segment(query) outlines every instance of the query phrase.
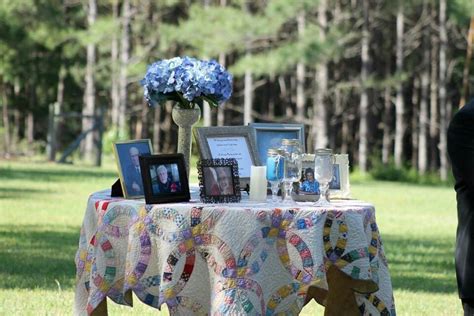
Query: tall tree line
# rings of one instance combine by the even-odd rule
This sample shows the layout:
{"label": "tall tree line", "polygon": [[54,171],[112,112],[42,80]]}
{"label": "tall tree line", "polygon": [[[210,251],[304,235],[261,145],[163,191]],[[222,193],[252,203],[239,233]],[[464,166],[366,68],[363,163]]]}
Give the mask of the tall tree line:
{"label": "tall tree line", "polygon": [[[444,180],[447,176],[446,135],[447,124],[462,100],[472,97],[474,83],[471,57],[473,27],[474,6],[471,0],[398,0],[394,1],[372,0],[255,0],[75,0],[5,0],[0,3],[0,100],[2,109],[1,144],[4,155],[39,152],[45,149],[49,113],[83,113],[83,120],[68,116],[57,122],[56,135],[60,151],[80,133],[93,127],[91,117],[105,109],[107,139],[152,138],[155,152],[170,152],[174,150],[177,130],[171,120],[172,103],[151,109],[144,103],[139,82],[149,64],[159,59],[188,55],[200,58],[215,58],[234,74],[234,93],[232,98],[218,110],[204,110],[204,125],[240,125],[255,121],[304,123],[306,128],[308,153],[319,147],[331,147],[336,152],[349,153],[353,164],[365,172],[377,161],[399,167],[410,166],[422,173],[435,170]],[[97,135],[91,134],[84,139],[81,149],[84,159],[91,160]],[[52,160],[56,148],[47,148]]]}

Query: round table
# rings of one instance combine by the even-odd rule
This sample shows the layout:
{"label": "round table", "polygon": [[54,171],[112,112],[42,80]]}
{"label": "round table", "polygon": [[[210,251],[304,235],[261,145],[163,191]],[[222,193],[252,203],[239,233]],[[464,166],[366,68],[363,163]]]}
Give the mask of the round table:
{"label": "round table", "polygon": [[313,286],[326,292],[328,288],[327,273],[329,266],[335,266],[352,279],[374,281],[379,291],[365,294],[354,293],[357,305],[364,315],[396,315],[390,277],[375,217],[375,208],[370,204],[353,200],[333,201],[330,207],[320,208],[308,203],[289,205],[265,203],[253,203],[245,199],[236,204],[201,204],[194,189],[190,203],[145,205],[144,201],[110,197],[110,189],[90,195],[81,231],[78,251],[75,259],[77,271],[75,302],[75,314],[88,314],[104,312],[101,306],[107,297],[119,304],[131,305],[131,291],[145,304],[158,308],[165,302],[172,315],[272,315],[276,313],[298,314],[307,300],[308,289]]}

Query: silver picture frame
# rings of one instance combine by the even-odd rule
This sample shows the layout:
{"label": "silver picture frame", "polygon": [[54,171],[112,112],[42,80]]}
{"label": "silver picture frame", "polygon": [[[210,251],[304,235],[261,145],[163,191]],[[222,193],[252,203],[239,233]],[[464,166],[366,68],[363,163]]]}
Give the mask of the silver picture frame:
{"label": "silver picture frame", "polygon": [[281,139],[299,139],[300,141],[302,152],[306,152],[305,135],[304,124],[291,124],[269,123],[249,123],[249,126],[254,129],[255,141],[259,158],[262,163],[266,162],[267,152],[269,148],[277,148],[281,146]]}
{"label": "silver picture frame", "polygon": [[[254,129],[249,126],[224,126],[222,127],[203,127],[195,128],[193,131],[201,159],[235,158],[238,161],[240,184],[241,189],[247,190],[250,183],[250,165],[260,166],[261,164],[257,151],[255,141]],[[220,148],[216,147],[219,141]]]}

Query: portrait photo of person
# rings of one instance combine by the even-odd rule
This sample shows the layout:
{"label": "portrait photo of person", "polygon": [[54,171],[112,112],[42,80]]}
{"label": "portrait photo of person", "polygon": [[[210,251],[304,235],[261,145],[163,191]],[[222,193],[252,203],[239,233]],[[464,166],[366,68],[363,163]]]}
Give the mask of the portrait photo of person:
{"label": "portrait photo of person", "polygon": [[302,192],[310,194],[319,194],[319,183],[315,180],[314,175],[314,170],[311,168],[305,168],[303,172],[303,176],[300,185],[299,191]]}
{"label": "portrait photo of person", "polygon": [[234,190],[232,174],[232,169],[229,167],[203,167],[204,175],[204,183],[206,195],[213,196],[233,195],[235,193]]}
{"label": "portrait photo of person", "polygon": [[190,201],[190,192],[183,154],[179,153],[177,154],[160,154],[140,157],[140,164],[143,175],[144,190],[145,200],[147,204],[155,204]]}
{"label": "portrait photo of person", "polygon": [[118,142],[114,144],[114,151],[118,166],[124,197],[129,198],[138,198],[144,196],[143,184],[139,159],[141,155],[151,155],[151,144],[149,140],[138,140],[136,141]]}
{"label": "portrait photo of person", "polygon": [[179,174],[177,164],[162,164],[158,165],[150,165],[150,172],[152,179],[152,191],[153,195],[168,193],[177,193],[181,192],[181,185],[179,179]]}
{"label": "portrait photo of person", "polygon": [[334,190],[340,190],[341,188],[341,184],[340,175],[339,170],[340,172],[339,166],[338,164],[334,164],[333,167],[333,176],[331,181],[329,184],[329,189]]}

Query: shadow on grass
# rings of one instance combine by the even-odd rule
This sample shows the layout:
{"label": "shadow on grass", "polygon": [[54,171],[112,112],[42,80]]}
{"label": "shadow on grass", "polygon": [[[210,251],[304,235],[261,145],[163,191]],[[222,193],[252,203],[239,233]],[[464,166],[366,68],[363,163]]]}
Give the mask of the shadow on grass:
{"label": "shadow on grass", "polygon": [[80,231],[78,227],[46,227],[30,225],[18,226],[14,226],[0,225],[0,288],[5,289],[17,288],[30,289],[34,288],[49,289],[58,289],[58,281],[62,289],[66,288],[70,288],[74,285],[75,275],[75,270],[74,259],[77,248]]}
{"label": "shadow on grass", "polygon": [[0,168],[0,178],[7,180],[33,180],[38,182],[59,181],[66,181],[75,180],[78,178],[118,178],[118,174],[115,172],[92,168],[89,170],[79,168],[75,170],[72,168],[68,169],[64,168],[58,169],[57,167],[53,167],[49,170],[30,168],[20,169],[4,168]]}
{"label": "shadow on grass", "polygon": [[383,235],[384,249],[388,260],[389,268],[392,280],[392,284],[394,289],[406,290],[414,292],[449,293],[455,293],[457,290],[455,275],[454,258],[454,241],[449,238],[443,238],[411,237],[403,237],[395,235]]}
{"label": "shadow on grass", "polygon": [[5,198],[22,198],[29,195],[34,194],[38,194],[50,192],[49,190],[41,189],[21,188],[6,188],[0,187],[0,199]]}

